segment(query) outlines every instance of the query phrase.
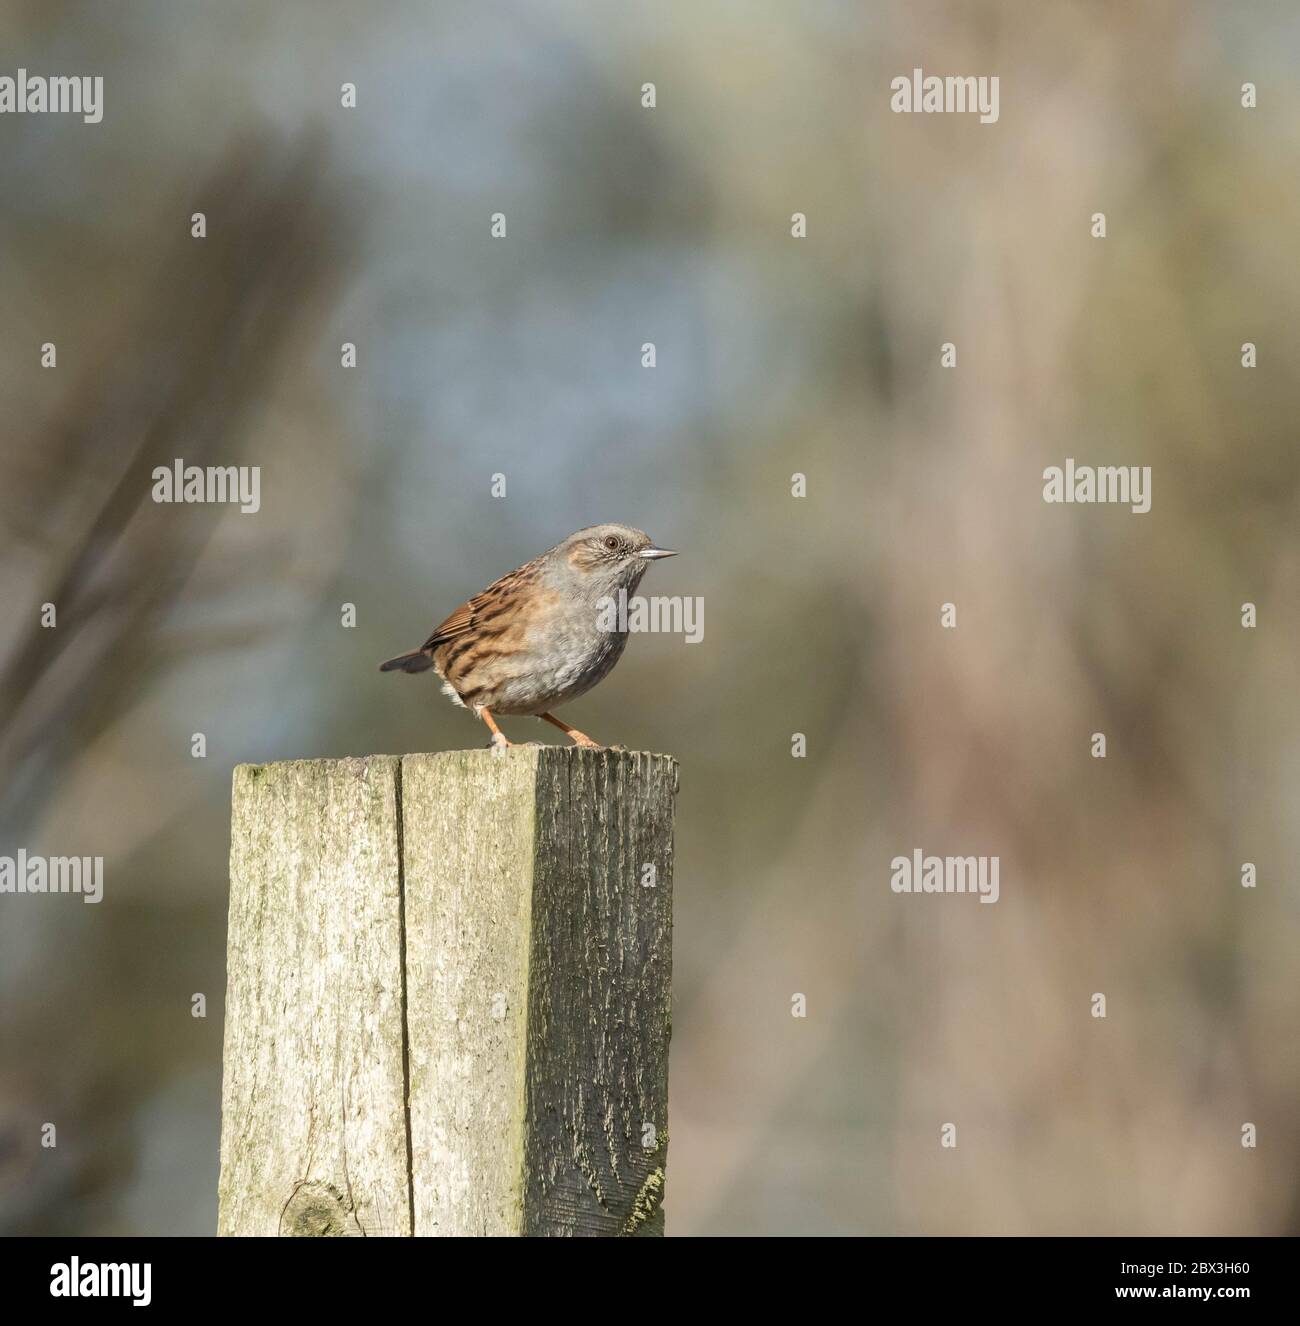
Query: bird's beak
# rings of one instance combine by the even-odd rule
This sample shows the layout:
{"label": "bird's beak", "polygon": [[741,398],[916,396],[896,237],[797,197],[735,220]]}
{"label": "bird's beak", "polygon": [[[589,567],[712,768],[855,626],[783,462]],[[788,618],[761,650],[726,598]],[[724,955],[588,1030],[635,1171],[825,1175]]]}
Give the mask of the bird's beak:
{"label": "bird's beak", "polygon": [[640,551],[640,557],[647,560],[655,560],[670,557],[678,554],[674,551],[658,548],[653,546]]}

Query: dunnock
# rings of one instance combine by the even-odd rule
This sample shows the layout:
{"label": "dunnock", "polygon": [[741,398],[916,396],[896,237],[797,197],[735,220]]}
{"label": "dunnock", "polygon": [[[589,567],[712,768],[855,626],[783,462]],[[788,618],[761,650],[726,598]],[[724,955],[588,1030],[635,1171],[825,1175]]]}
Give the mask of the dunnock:
{"label": "dunnock", "polygon": [[554,716],[551,710],[585,693],[605,677],[619,659],[627,642],[627,631],[610,630],[601,600],[618,602],[619,591],[632,595],[651,561],[676,554],[656,547],[644,532],[614,523],[581,529],[550,550],[499,579],[461,606],[434,630],[420,650],[387,660],[379,669],[416,673],[435,668],[453,702],[472,709],[490,728],[494,749],[510,746],[493,715],[536,715],[564,731],[577,745],[599,748],[599,744]]}

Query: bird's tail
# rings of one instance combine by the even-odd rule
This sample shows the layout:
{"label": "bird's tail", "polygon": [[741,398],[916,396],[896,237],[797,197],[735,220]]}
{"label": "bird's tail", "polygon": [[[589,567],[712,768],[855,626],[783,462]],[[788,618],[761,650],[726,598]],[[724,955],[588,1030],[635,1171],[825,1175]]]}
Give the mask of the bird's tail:
{"label": "bird's tail", "polygon": [[382,663],[378,669],[382,672],[401,670],[408,673],[418,673],[427,670],[433,666],[433,660],[430,655],[422,651],[416,651],[394,657]]}

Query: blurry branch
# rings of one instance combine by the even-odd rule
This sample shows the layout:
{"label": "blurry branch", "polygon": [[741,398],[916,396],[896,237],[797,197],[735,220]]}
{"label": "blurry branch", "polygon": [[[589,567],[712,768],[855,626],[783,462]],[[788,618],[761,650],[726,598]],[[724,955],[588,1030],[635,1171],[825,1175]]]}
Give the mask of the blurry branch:
{"label": "blurry branch", "polygon": [[[85,508],[49,555],[49,573],[26,610],[24,626],[0,671],[0,762],[12,775],[0,796],[0,824],[21,821],[39,803],[58,770],[125,709],[164,661],[156,638],[161,622],[176,601],[226,509],[220,505],[163,505],[152,502],[152,470],[182,457],[187,465],[235,462],[242,428],[266,394],[301,322],[340,267],[340,237],[320,184],[322,151],[310,142],[283,152],[261,146],[241,147],[193,196],[205,200],[210,232],[204,240],[189,237],[187,207],[178,206],[169,223],[178,235],[138,313],[120,315],[102,357],[71,392],[59,420],[28,446],[42,461],[16,505],[28,514],[86,491]],[[42,628],[40,604],[56,605],[57,628]]]}

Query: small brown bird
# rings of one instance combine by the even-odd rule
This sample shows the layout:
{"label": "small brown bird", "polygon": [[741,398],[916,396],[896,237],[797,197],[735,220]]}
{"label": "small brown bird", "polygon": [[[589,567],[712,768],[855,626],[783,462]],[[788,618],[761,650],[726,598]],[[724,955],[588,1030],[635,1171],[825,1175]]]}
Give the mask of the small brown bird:
{"label": "small brown bird", "polygon": [[619,659],[627,643],[626,614],[611,613],[609,605],[633,594],[651,561],[677,554],[654,546],[644,532],[616,523],[582,528],[545,553],[504,576],[462,605],[436,628],[418,651],[397,656],[380,665],[380,670],[418,673],[433,668],[444,681],[443,690],[455,703],[469,708],[488,725],[495,750],[510,746],[493,715],[535,715],[561,729],[579,746],[599,748],[599,744],[554,716],[553,709],[587,692],[607,675]]}

